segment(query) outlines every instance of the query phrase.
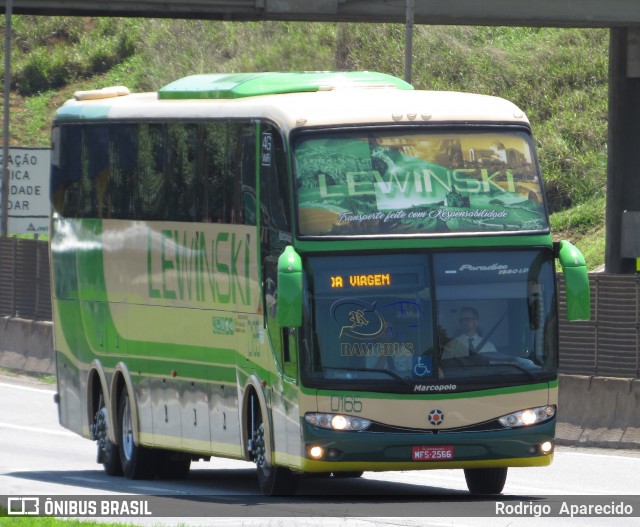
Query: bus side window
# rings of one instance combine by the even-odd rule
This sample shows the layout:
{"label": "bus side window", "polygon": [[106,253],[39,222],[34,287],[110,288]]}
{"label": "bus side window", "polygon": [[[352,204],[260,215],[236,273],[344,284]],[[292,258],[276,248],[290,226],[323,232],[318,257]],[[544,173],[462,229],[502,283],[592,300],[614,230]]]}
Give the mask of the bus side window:
{"label": "bus side window", "polygon": [[252,123],[249,125],[244,125],[242,132],[242,160],[240,170],[241,170],[242,192],[242,204],[244,224],[253,226],[257,225],[257,202],[256,183],[257,179],[256,170],[256,140],[255,136],[256,130],[256,125]]}
{"label": "bus side window", "polygon": [[142,220],[165,220],[165,201],[173,198],[166,195],[165,180],[166,150],[166,126],[157,124],[141,124],[139,128],[138,169],[138,177],[136,186],[135,209]]}
{"label": "bus side window", "polygon": [[268,254],[274,251],[279,255],[282,250],[290,241],[290,215],[288,175],[285,150],[282,136],[276,128],[267,124],[262,126],[260,137],[260,191],[261,237],[263,248]]}
{"label": "bus side window", "polygon": [[109,217],[116,219],[130,219],[135,213],[133,207],[134,184],[136,179],[138,143],[138,127],[134,125],[126,125],[118,124],[109,126],[110,156],[109,165],[109,200],[110,204]]}
{"label": "bus side window", "polygon": [[56,197],[54,204],[58,213],[65,217],[73,218],[78,216],[80,212],[81,168],[82,131],[83,127],[76,125],[62,125],[60,129],[60,136],[59,143],[60,153],[59,166],[54,166],[53,170],[59,173],[55,180],[61,182],[61,186],[50,191]]}
{"label": "bus side window", "polygon": [[202,143],[202,166],[205,189],[205,220],[215,223],[230,223],[233,199],[233,191],[232,176],[230,172],[227,152],[229,127],[226,121],[203,124]]}
{"label": "bus side window", "polygon": [[255,123],[251,122],[230,123],[228,154],[230,170],[233,181],[234,194],[231,218],[231,223],[249,225],[256,225],[256,192],[255,183],[256,179],[255,166]]}
{"label": "bus side window", "polygon": [[108,128],[102,124],[97,126],[83,126],[82,131],[80,171],[81,175],[79,209],[78,213],[80,217],[89,218],[104,218],[107,205],[108,169],[109,165],[108,154]]}
{"label": "bus side window", "polygon": [[199,175],[197,169],[196,156],[197,126],[193,124],[179,123],[170,123],[167,130],[167,153],[165,191],[167,195],[166,208],[166,218],[175,221],[201,221],[197,205],[197,197],[199,193]]}

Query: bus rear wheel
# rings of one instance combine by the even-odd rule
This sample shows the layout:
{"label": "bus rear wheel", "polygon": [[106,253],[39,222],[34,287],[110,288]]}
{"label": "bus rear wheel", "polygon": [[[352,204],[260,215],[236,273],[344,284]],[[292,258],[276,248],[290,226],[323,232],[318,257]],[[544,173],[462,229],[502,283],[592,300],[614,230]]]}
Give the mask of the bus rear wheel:
{"label": "bus rear wheel", "polygon": [[191,463],[191,458],[185,454],[169,451],[159,451],[157,452],[159,459],[159,475],[160,479],[166,479],[173,480],[186,479],[189,475]]}
{"label": "bus rear wheel", "polygon": [[267,462],[265,455],[266,451],[265,430],[264,423],[259,412],[256,418],[255,426],[249,446],[249,451],[253,459],[256,464],[258,481],[261,492],[266,495],[273,496],[294,494],[297,488],[299,480],[299,476],[287,468],[274,466]]}
{"label": "bus rear wheel", "polygon": [[98,406],[100,406],[95,416],[94,433],[97,444],[97,462],[102,464],[107,475],[112,476],[120,476],[123,474],[122,469],[118,446],[112,443],[109,439],[109,429],[110,427],[107,408],[104,403],[104,399],[101,393]]}
{"label": "bus rear wheel", "polygon": [[336,472],[332,473],[333,477],[342,479],[343,478],[359,478],[363,475],[364,471],[348,471],[346,472]]}
{"label": "bus rear wheel", "polygon": [[122,389],[118,407],[118,414],[120,429],[119,454],[123,473],[129,479],[152,479],[156,474],[156,465],[153,451],[134,443],[133,424],[131,413],[131,405],[128,393],[126,387]]}
{"label": "bus rear wheel", "polygon": [[485,495],[500,494],[502,491],[506,482],[507,472],[507,467],[500,467],[497,468],[463,469],[468,489],[471,493],[476,494]]}

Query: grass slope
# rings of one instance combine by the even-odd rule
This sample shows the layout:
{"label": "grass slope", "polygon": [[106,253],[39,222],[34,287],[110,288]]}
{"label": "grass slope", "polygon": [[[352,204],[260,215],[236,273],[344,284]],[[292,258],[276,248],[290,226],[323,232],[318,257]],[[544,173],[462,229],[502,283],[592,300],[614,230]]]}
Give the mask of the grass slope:
{"label": "grass slope", "polygon": [[[254,23],[143,19],[121,19],[14,16],[12,37],[11,144],[18,146],[41,146],[49,144],[49,123],[56,108],[76,90],[124,84],[134,91],[154,90],[184,75],[207,72],[301,70],[376,70],[403,77],[404,63],[404,26],[388,24],[332,24],[272,22]],[[602,265],[604,257],[604,219],[606,174],[608,30],[596,29],[570,29],[444,26],[417,26],[414,34],[413,83],[419,89],[456,90],[498,95],[517,103],[527,114],[533,126],[555,233],[576,243],[587,254],[590,269]]]}

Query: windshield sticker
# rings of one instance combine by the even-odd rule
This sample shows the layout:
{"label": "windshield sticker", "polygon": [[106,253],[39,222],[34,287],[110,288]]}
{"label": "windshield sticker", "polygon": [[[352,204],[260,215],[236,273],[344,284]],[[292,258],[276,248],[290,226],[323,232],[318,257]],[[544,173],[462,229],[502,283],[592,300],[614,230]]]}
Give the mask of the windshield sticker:
{"label": "windshield sticker", "polygon": [[387,369],[404,378],[416,377],[421,378],[433,376],[432,357],[419,354],[422,308],[415,302],[400,301],[380,305],[376,302],[350,299],[342,299],[333,303],[330,309],[332,318],[338,331],[339,353],[342,361],[346,361],[353,367],[360,368]]}
{"label": "windshield sticker", "polygon": [[300,231],[302,235],[354,235],[539,230],[547,229],[545,209],[537,170],[525,133],[422,134],[388,135],[375,134],[359,137],[340,135],[304,139],[295,146]]}
{"label": "windshield sticker", "polygon": [[270,167],[272,164],[273,142],[272,134],[269,132],[263,132],[261,140],[261,165],[263,166]]}
{"label": "windshield sticker", "polygon": [[[360,305],[353,303],[342,304],[342,308],[346,306],[349,325],[342,326],[339,337],[348,336],[355,338],[375,339],[382,336],[386,333],[387,327],[386,321],[375,310],[375,303],[373,307],[365,311]],[[334,310],[334,317],[336,316]]]}
{"label": "windshield sticker", "polygon": [[423,356],[413,357],[412,363],[413,365],[412,371],[414,376],[418,377],[422,377],[429,376],[433,375],[432,358],[431,356],[421,357]]}

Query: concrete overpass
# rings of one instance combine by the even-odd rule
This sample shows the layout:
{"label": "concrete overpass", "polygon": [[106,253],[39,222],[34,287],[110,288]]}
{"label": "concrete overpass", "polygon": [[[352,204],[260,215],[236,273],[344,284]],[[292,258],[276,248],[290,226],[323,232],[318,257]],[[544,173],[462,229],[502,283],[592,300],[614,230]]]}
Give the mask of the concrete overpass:
{"label": "concrete overpass", "polygon": [[636,270],[636,258],[640,256],[640,173],[637,160],[640,137],[640,1],[634,0],[339,0],[0,0],[0,9],[4,10],[9,6],[15,14],[63,16],[151,17],[244,21],[286,20],[290,21],[404,23],[410,18],[417,24],[446,25],[486,25],[584,27],[610,27],[609,106],[606,254],[605,259],[606,272],[619,274],[632,273]]}
{"label": "concrete overpass", "polygon": [[[407,0],[121,0],[12,0],[15,14],[160,17],[226,20],[350,21],[361,22],[405,22]],[[636,0],[413,0],[414,5],[414,21],[419,24],[515,25],[520,26],[627,27],[640,24],[640,9]],[[4,6],[8,1],[2,0],[0,6]]]}

